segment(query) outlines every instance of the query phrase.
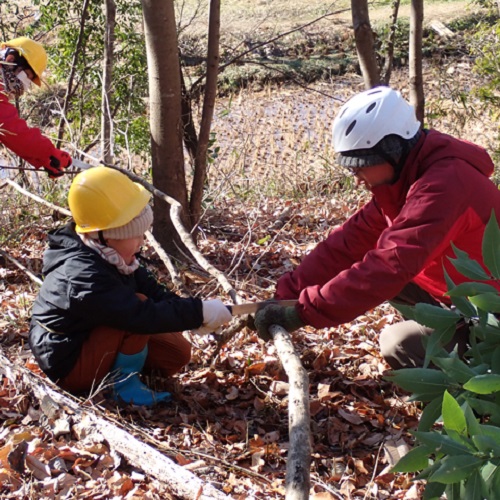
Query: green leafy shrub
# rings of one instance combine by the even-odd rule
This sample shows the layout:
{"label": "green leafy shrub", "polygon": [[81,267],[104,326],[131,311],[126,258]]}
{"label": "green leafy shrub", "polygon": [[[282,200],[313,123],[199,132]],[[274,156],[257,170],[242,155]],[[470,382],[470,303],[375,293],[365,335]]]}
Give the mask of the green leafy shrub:
{"label": "green leafy shrub", "polygon": [[[405,316],[433,329],[433,334],[423,340],[427,346],[424,367],[397,370],[389,374],[388,379],[411,393],[411,399],[427,403],[421,417],[418,430],[414,434],[418,445],[397,463],[393,471],[404,472],[419,472],[415,479],[426,479],[424,500],[439,498],[445,493],[447,499],[493,500],[500,499],[500,322],[494,313],[500,313],[500,293],[491,283],[497,283],[500,278],[500,230],[493,212],[483,236],[482,249],[485,268],[462,251],[454,247],[456,258],[450,260],[458,271],[472,281],[456,285],[446,276],[449,296],[455,308],[448,310],[426,304],[417,304],[414,308],[394,304]],[[461,360],[455,352],[447,353],[443,347],[452,339],[458,322],[466,321],[470,325],[469,350]]]}

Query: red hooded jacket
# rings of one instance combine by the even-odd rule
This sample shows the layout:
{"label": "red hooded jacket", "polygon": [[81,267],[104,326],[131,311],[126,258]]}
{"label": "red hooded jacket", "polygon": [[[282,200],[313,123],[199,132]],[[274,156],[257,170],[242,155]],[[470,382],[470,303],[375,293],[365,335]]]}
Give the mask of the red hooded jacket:
{"label": "red hooded jacket", "polygon": [[317,328],[331,327],[350,321],[387,300],[394,298],[411,280],[443,303],[450,302],[442,295],[448,290],[444,277],[443,266],[455,284],[469,280],[456,271],[448,257],[455,257],[451,243],[482,264],[482,239],[485,227],[493,210],[500,221],[500,191],[489,178],[495,169],[492,160],[483,148],[436,131],[427,131],[421,138],[408,157],[399,180],[395,184],[372,187],[373,198],[341,226],[337,228],[307,256],[294,271],[281,277],[277,284],[276,299],[299,298],[297,309],[303,321]]}
{"label": "red hooded jacket", "polygon": [[55,156],[59,158],[59,152],[48,138],[42,135],[39,129],[35,128],[31,128],[27,125],[26,121],[20,118],[16,108],[9,100],[8,95],[5,93],[2,79],[0,76],[0,142],[13,152],[28,162],[36,168],[39,168],[50,165],[50,156]]}

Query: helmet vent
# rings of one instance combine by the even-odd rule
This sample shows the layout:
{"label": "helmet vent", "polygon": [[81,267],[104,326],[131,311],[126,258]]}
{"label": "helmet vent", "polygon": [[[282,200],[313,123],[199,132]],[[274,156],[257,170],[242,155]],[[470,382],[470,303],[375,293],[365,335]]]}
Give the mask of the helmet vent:
{"label": "helmet vent", "polygon": [[370,112],[376,107],[377,103],[371,103],[366,110],[366,114],[370,113]]}
{"label": "helmet vent", "polygon": [[345,135],[347,136],[351,133],[356,124],[356,120],[355,120],[347,127]]}

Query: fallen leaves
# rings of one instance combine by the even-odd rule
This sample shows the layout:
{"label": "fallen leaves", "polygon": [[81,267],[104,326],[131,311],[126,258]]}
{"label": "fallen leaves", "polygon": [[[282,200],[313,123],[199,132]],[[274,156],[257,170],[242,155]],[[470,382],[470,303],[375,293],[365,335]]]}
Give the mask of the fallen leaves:
{"label": "fallen leaves", "polygon": [[[221,349],[216,360],[211,357],[214,347],[210,342],[194,349],[192,362],[187,369],[176,377],[174,401],[169,407],[154,409],[119,409],[123,424],[131,423],[149,435],[152,442],[181,465],[235,498],[283,498],[288,448],[288,380],[278,360],[273,343],[264,343],[252,332],[243,330]],[[383,326],[397,320],[395,312],[388,306],[383,306],[342,327],[318,332],[307,326],[293,334],[293,340],[310,377],[310,406],[312,435],[311,498],[355,498],[370,495],[374,498],[401,498],[412,486],[406,475],[391,474],[389,470],[396,456],[411,439],[407,431],[417,425],[419,409],[382,378],[386,366],[378,353],[376,336]],[[0,390],[0,416],[4,424],[0,436],[0,480],[3,490],[18,495],[29,486],[47,498],[80,494],[126,498],[168,497],[168,489],[136,470],[130,470],[125,461],[108,448],[104,436],[97,435],[83,423],[75,426],[70,414],[44,397],[39,406],[29,398],[29,391],[4,378]],[[320,198],[309,200],[307,207],[298,202],[267,201],[267,211],[254,212],[252,238],[272,237],[262,245],[244,244],[241,231],[248,229],[249,210],[227,203],[220,211],[231,216],[226,219],[217,211],[206,213],[216,221],[209,225],[214,233],[200,244],[209,259],[221,269],[233,269],[233,277],[241,276],[240,293],[249,300],[269,298],[276,278],[299,262],[305,250],[326,235],[331,225],[341,217],[341,212],[332,211],[330,220],[323,208],[324,202]],[[16,276],[0,292],[3,307],[0,319],[5,325],[4,345],[13,357],[23,360],[27,368],[40,371],[24,343],[29,315],[19,315],[19,306],[27,299],[22,290],[30,286],[19,271],[7,269],[7,274]],[[214,286],[194,269],[189,272],[189,281],[203,287]],[[234,245],[223,244],[218,231],[233,234]],[[38,237],[33,242],[33,254],[41,252]],[[116,415],[116,408],[109,406],[110,415]],[[30,254],[26,254],[15,258],[29,260]],[[307,209],[309,213],[306,218],[300,212]],[[282,222],[273,228],[272,220]],[[34,289],[25,291],[34,297]]]}

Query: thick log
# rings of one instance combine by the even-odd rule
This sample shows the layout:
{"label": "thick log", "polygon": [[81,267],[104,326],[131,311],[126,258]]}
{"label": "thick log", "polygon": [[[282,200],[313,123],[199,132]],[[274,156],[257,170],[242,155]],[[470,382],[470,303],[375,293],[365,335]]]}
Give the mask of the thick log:
{"label": "thick log", "polygon": [[21,365],[12,362],[0,352],[0,373],[6,377],[14,383],[21,381],[31,389],[34,396],[40,401],[40,405],[45,412],[62,413],[70,411],[73,423],[85,423],[85,428],[88,433],[98,433],[103,436],[110,448],[125,458],[128,463],[163,482],[170,491],[181,498],[189,500],[228,499],[229,497],[184,468],[178,465],[155,448],[144,443],[119,426],[98,415],[98,411],[91,407],[82,407],[78,399],[62,394],[57,386],[51,387],[52,383],[40,377]]}
{"label": "thick log", "polygon": [[289,452],[286,471],[286,500],[308,500],[310,487],[311,442],[310,427],[309,380],[307,372],[303,367],[295,350],[290,336],[285,329],[277,325],[273,325],[268,329],[273,338],[277,353],[289,380],[289,408]]}

